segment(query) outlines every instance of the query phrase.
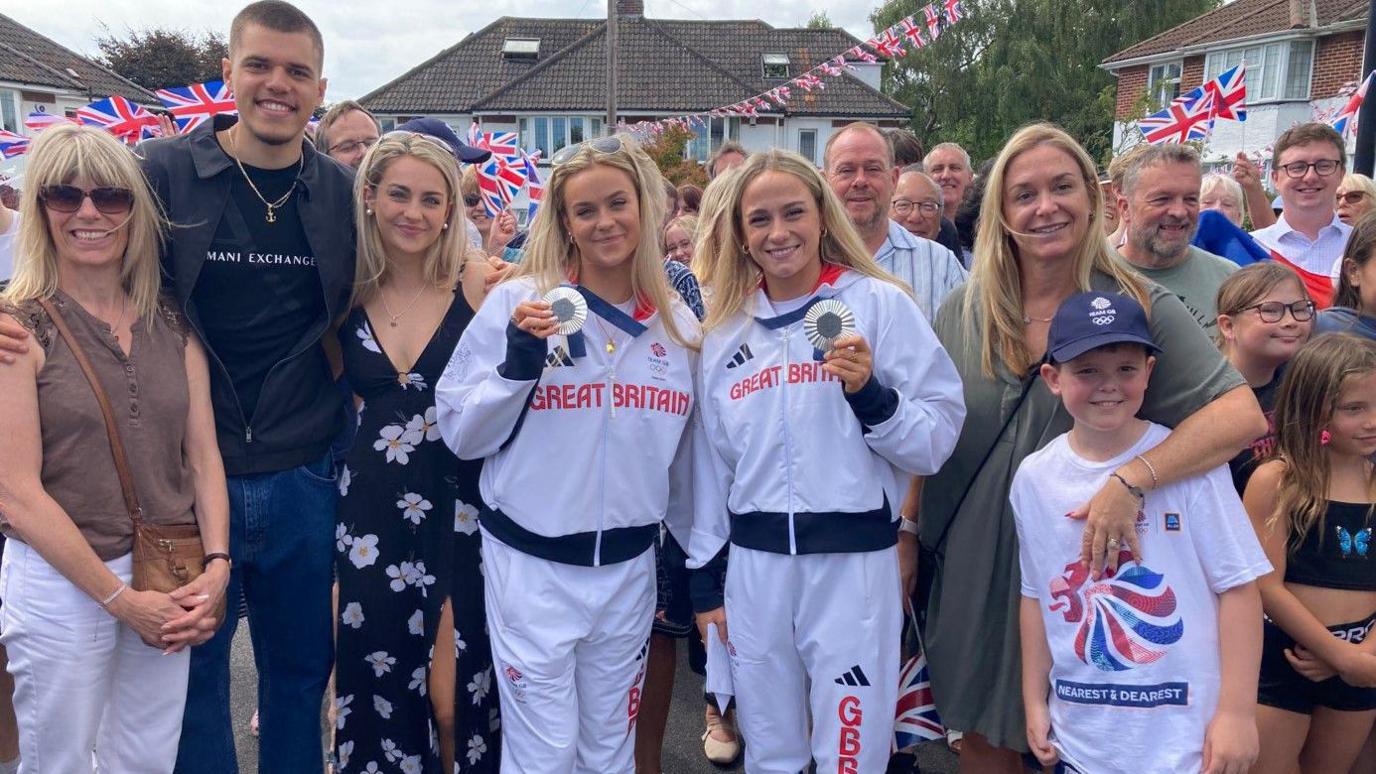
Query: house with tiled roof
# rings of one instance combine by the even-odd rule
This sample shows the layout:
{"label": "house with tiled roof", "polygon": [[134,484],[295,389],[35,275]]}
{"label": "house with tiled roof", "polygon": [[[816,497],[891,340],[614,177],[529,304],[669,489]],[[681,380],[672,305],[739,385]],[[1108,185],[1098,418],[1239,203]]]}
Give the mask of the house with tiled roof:
{"label": "house with tiled roof", "polygon": [[155,95],[103,66],[68,49],[5,15],[0,13],[0,128],[23,133],[23,117],[36,110],[62,115],[73,115],[77,109],[93,101],[117,94],[140,103],[157,103]]}
{"label": "house with tiled roof", "polygon": [[1261,151],[1290,126],[1326,116],[1342,105],[1361,77],[1364,34],[1369,0],[1236,0],[1107,57],[1100,65],[1118,78],[1114,131],[1115,148],[1134,144],[1135,122],[1148,112],[1244,61],[1248,116],[1247,122],[1218,122],[1205,152],[1208,159],[1231,158],[1238,150]]}
{"label": "house with tiled roof", "polygon": [[[359,100],[388,126],[419,115],[441,117],[463,135],[471,121],[490,131],[518,131],[523,147],[542,150],[546,159],[559,148],[603,133],[607,99],[607,21],[603,19],[561,19],[501,17]],[[861,42],[841,29],[779,29],[758,20],[726,21],[653,19],[644,15],[643,0],[618,0],[617,117],[629,123],[705,111],[740,101],[783,84]],[[822,149],[834,129],[860,119],[886,126],[907,125],[911,110],[880,92],[881,62],[855,62],[851,73],[828,81],[824,90],[795,94],[786,107],[760,111],[757,116],[722,116],[695,130],[699,135],[685,153],[702,161],[727,138],[751,148],[786,147],[820,163]]]}

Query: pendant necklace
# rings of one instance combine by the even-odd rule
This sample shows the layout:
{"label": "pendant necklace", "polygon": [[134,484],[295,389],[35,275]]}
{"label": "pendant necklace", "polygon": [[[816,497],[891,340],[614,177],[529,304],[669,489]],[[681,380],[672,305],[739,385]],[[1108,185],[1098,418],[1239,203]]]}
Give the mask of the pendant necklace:
{"label": "pendant necklace", "polygon": [[293,193],[299,180],[299,175],[304,162],[304,153],[298,160],[298,166],[297,175],[293,177],[291,185],[286,192],[276,201],[270,202],[263,195],[247,172],[237,153],[237,140],[232,127],[227,133],[229,137],[235,163],[254,194],[266,207],[265,221],[270,224],[277,222],[274,210],[284,205]]}
{"label": "pendant necklace", "polygon": [[384,310],[389,318],[389,327],[397,327],[399,319],[412,309],[422,293],[427,289],[423,284],[410,301],[405,305],[400,313],[393,314],[386,300],[384,291],[380,288],[378,294],[379,298],[384,306]]}
{"label": "pendant necklace", "polygon": [[609,354],[615,354],[617,347],[614,338],[603,323],[600,317],[594,315],[593,318],[597,323],[603,333],[606,340],[605,351]]}

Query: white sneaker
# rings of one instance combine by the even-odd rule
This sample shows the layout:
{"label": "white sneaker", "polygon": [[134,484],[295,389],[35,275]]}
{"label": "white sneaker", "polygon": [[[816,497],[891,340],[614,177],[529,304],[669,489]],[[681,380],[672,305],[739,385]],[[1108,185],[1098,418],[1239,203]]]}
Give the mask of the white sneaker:
{"label": "white sneaker", "polygon": [[[709,703],[705,712],[706,729],[702,736],[705,757],[711,762],[720,765],[727,765],[732,763],[739,757],[741,748],[738,734],[731,720],[724,720],[716,707]],[[730,740],[724,741],[715,737],[714,732],[727,736]]]}

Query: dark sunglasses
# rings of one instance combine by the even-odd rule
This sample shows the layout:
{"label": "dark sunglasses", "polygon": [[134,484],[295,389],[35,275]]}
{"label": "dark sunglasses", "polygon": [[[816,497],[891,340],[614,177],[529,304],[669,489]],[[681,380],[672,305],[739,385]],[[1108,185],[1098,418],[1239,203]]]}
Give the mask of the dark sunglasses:
{"label": "dark sunglasses", "polygon": [[99,213],[110,215],[122,215],[131,211],[134,203],[134,195],[130,189],[117,187],[99,187],[87,191],[76,186],[63,184],[45,186],[40,190],[38,198],[40,203],[51,210],[64,213],[78,212],[88,196]]}
{"label": "dark sunglasses", "polygon": [[1354,205],[1366,198],[1367,194],[1365,191],[1350,191],[1343,193],[1339,193],[1336,198],[1338,204]]}
{"label": "dark sunglasses", "polygon": [[470,208],[479,205],[482,201],[480,196],[475,194],[470,195],[463,195],[463,201],[465,206]]}
{"label": "dark sunglasses", "polygon": [[617,134],[609,136],[591,139],[577,144],[566,146],[552,155],[550,162],[551,166],[557,166],[569,161],[579,154],[584,148],[589,148],[601,154],[610,154],[621,150],[625,147],[621,135]]}

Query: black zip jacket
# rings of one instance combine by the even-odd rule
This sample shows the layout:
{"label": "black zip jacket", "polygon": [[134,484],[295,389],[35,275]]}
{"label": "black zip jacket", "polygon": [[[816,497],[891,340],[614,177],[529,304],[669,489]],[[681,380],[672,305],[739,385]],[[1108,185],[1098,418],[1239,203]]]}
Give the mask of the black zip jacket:
{"label": "black zip jacket", "polygon": [[[332,321],[346,313],[354,277],[355,238],[351,171],[303,142],[302,168],[295,195],[306,238],[316,261],[325,297],[325,313],[311,324],[306,335],[267,374],[253,416],[245,416],[227,369],[214,351],[209,351],[212,399],[220,448],[228,475],[277,472],[320,460],[343,423],[345,407],[341,392],[333,386],[330,368],[321,342]],[[162,252],[165,285],[179,302],[202,342],[207,339],[191,295],[229,198],[231,183],[240,170],[218,145],[214,132],[234,125],[235,117],[217,116],[186,135],[147,142],[138,147],[144,171],[172,226]]]}

